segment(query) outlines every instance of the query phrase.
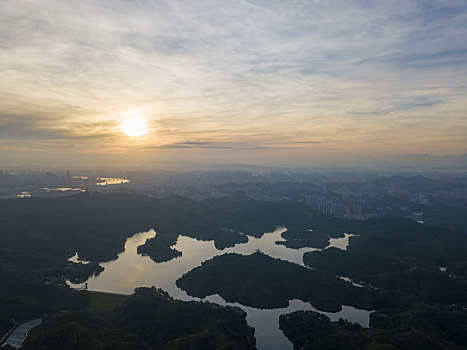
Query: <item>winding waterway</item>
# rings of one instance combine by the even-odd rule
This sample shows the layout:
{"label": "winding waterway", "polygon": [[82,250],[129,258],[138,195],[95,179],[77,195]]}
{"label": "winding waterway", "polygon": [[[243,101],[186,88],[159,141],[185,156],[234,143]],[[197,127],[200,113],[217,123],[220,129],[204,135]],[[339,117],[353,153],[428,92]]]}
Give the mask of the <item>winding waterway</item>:
{"label": "winding waterway", "polygon": [[[127,294],[131,294],[136,287],[144,287],[155,286],[168,292],[173,298],[187,301],[201,299],[190,296],[175,285],[175,281],[185,273],[200,265],[204,261],[226,253],[236,253],[247,255],[259,250],[273,257],[289,261],[303,266],[303,253],[316,250],[312,248],[291,249],[284,246],[275,244],[276,241],[284,241],[281,235],[287,228],[279,227],[275,231],[266,233],[260,238],[249,237],[249,242],[242,244],[238,244],[233,247],[219,250],[214,246],[214,241],[202,241],[184,236],[179,236],[174,248],[182,252],[182,256],[166,262],[156,263],[148,257],[137,254],[137,247],[145,243],[146,239],[154,237],[157,233],[153,230],[138,233],[127,239],[124,250],[116,260],[100,264],[106,269],[99,275],[91,277],[87,280],[89,290]],[[223,305],[238,306],[247,312],[247,323],[255,328],[255,336],[258,349],[293,349],[292,345],[279,328],[279,315],[299,310],[316,310],[308,303],[298,300],[291,300],[288,307],[284,308],[266,310],[249,307],[236,303],[227,303],[218,295],[211,295],[204,299],[211,302]],[[344,306],[339,313],[324,313],[332,320],[337,320],[341,317],[368,327],[369,321],[369,311],[356,309],[349,306]],[[346,234],[345,237],[331,240],[330,245],[343,249],[347,247],[350,235]],[[70,283],[74,287],[78,287]]]}

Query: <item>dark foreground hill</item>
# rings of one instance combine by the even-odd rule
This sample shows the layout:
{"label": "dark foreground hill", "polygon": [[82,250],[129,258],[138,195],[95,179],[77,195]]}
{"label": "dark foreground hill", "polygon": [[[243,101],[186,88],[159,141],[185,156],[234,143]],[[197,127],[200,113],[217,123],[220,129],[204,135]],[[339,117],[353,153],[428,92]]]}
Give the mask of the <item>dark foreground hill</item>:
{"label": "dark foreground hill", "polygon": [[110,312],[89,311],[85,310],[57,314],[45,319],[44,324],[34,329],[29,336],[23,348],[24,350],[99,349],[199,349],[246,350],[255,349],[254,330],[248,326],[245,319],[246,313],[239,308],[223,307],[215,304],[199,302],[186,302],[172,299],[164,291],[154,288],[138,288],[134,294]]}

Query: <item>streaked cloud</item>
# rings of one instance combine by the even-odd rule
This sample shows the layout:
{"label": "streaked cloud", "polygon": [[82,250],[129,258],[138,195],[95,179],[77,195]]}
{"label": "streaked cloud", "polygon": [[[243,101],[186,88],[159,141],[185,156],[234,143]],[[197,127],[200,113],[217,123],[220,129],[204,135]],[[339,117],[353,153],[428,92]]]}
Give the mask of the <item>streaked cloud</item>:
{"label": "streaked cloud", "polygon": [[[345,154],[399,154],[406,153],[463,154],[467,149],[467,101],[467,4],[463,1],[434,0],[414,1],[238,1],[225,3],[217,1],[84,0],[79,2],[50,0],[5,0],[0,3],[0,111],[0,132],[1,146],[18,155],[24,154],[23,141],[35,142],[38,148],[53,150],[72,142],[74,154],[81,154],[80,161],[93,152],[135,152],[145,148],[144,158],[172,149],[224,150],[246,148],[275,152],[280,148],[295,153],[294,160],[309,154],[328,156],[329,148]],[[152,132],[140,140],[127,140],[119,130],[120,122],[134,112],[147,120]]]}

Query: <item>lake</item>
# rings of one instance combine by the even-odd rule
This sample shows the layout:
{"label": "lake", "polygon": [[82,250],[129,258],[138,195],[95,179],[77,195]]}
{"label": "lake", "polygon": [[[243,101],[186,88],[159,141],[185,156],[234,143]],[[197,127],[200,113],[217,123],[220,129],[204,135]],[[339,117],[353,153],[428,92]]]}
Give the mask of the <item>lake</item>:
{"label": "lake", "polygon": [[[87,281],[89,290],[126,294],[132,294],[136,287],[146,287],[155,286],[168,292],[173,298],[187,301],[201,299],[192,297],[176,286],[175,281],[185,273],[200,265],[204,261],[226,253],[237,253],[247,255],[254,253],[258,249],[268,255],[295,263],[303,266],[303,253],[316,250],[312,248],[291,249],[284,246],[275,244],[276,241],[285,241],[280,235],[287,229],[279,226],[275,231],[266,233],[261,238],[249,237],[249,242],[242,244],[238,244],[233,247],[219,250],[215,247],[213,241],[202,241],[184,236],[179,236],[174,248],[182,252],[182,256],[166,262],[156,263],[148,257],[137,254],[137,247],[144,244],[146,240],[157,235],[154,230],[138,233],[127,239],[124,251],[118,255],[118,259],[100,264],[106,269],[100,275],[91,277]],[[227,303],[218,295],[208,296],[205,300],[223,305],[238,306],[247,312],[247,323],[255,328],[255,336],[258,349],[293,349],[292,345],[279,328],[279,315],[300,310],[316,310],[308,303],[298,300],[291,300],[288,307],[275,309],[258,309],[235,303]],[[370,311],[356,309],[349,306],[344,306],[339,313],[324,313],[332,320],[336,320],[342,317],[368,328]],[[330,246],[346,249],[350,235],[346,234],[344,238],[331,239]],[[79,256],[75,255],[71,259],[76,262]],[[82,285],[75,285],[68,283],[74,288]]]}
{"label": "lake", "polygon": [[111,185],[122,184],[130,182],[130,180],[122,178],[116,178],[104,177],[100,177],[98,178],[97,179],[98,183],[97,181],[96,185],[101,186],[106,186]]}

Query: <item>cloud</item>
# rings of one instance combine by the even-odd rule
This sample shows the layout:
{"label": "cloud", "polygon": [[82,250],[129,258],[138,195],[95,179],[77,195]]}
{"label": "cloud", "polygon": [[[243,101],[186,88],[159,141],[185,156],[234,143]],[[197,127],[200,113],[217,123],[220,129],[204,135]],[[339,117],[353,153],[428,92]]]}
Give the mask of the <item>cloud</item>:
{"label": "cloud", "polygon": [[169,148],[196,149],[232,149],[243,150],[254,149],[258,150],[263,149],[292,149],[295,147],[291,147],[287,145],[306,145],[319,143],[321,142],[286,142],[278,144],[270,145],[261,143],[247,142],[216,142],[194,141],[186,141],[178,143],[165,144],[157,146],[150,146],[150,148]]}
{"label": "cloud", "polygon": [[90,140],[97,139],[104,140],[113,136],[113,133],[106,132],[104,128],[108,127],[108,123],[75,123],[68,126],[68,128],[63,127],[57,119],[53,118],[44,118],[39,116],[5,115],[0,115],[0,139],[21,140],[33,141],[44,140],[55,141],[62,140],[69,141]]}
{"label": "cloud", "polygon": [[37,120],[31,118],[27,118],[22,116],[13,116],[10,115],[6,116],[0,116],[0,139],[27,139],[31,140],[52,139],[56,139],[61,137],[61,133],[56,131],[56,130],[44,128],[39,127]]}
{"label": "cloud", "polygon": [[210,144],[198,145],[179,143],[174,144],[164,144],[164,145],[148,147],[149,148],[160,148],[165,149],[163,148],[171,149],[169,148],[176,149],[270,149],[274,147],[263,146],[235,145]]}
{"label": "cloud", "polygon": [[[337,1],[242,1],[223,3],[214,0],[190,1],[104,0],[81,2],[6,0],[0,2],[0,58],[1,62],[0,107],[5,115],[30,117],[16,120],[10,118],[3,122],[0,138],[20,140],[60,139],[99,146],[124,144],[117,126],[124,112],[138,110],[149,122],[153,137],[146,140],[149,147],[212,148],[236,147],[236,142],[262,147],[297,147],[333,141],[333,147],[364,152],[361,145],[374,152],[401,151],[405,145],[407,152],[435,151],[454,152],[467,148],[467,141],[458,141],[459,130],[467,133],[465,118],[465,98],[467,91],[467,6],[464,1]],[[205,144],[189,140],[208,140]]]}
{"label": "cloud", "polygon": [[[163,144],[155,146],[149,146],[149,148],[182,149],[197,149],[242,150],[284,150],[311,149],[309,148],[318,149],[338,149],[334,147],[323,147],[320,145],[324,142],[318,141],[286,141],[288,140],[272,142],[265,140],[259,140],[257,141],[244,139],[246,140],[230,141],[195,141],[191,140],[172,143]],[[336,141],[328,141],[329,144]]]}

